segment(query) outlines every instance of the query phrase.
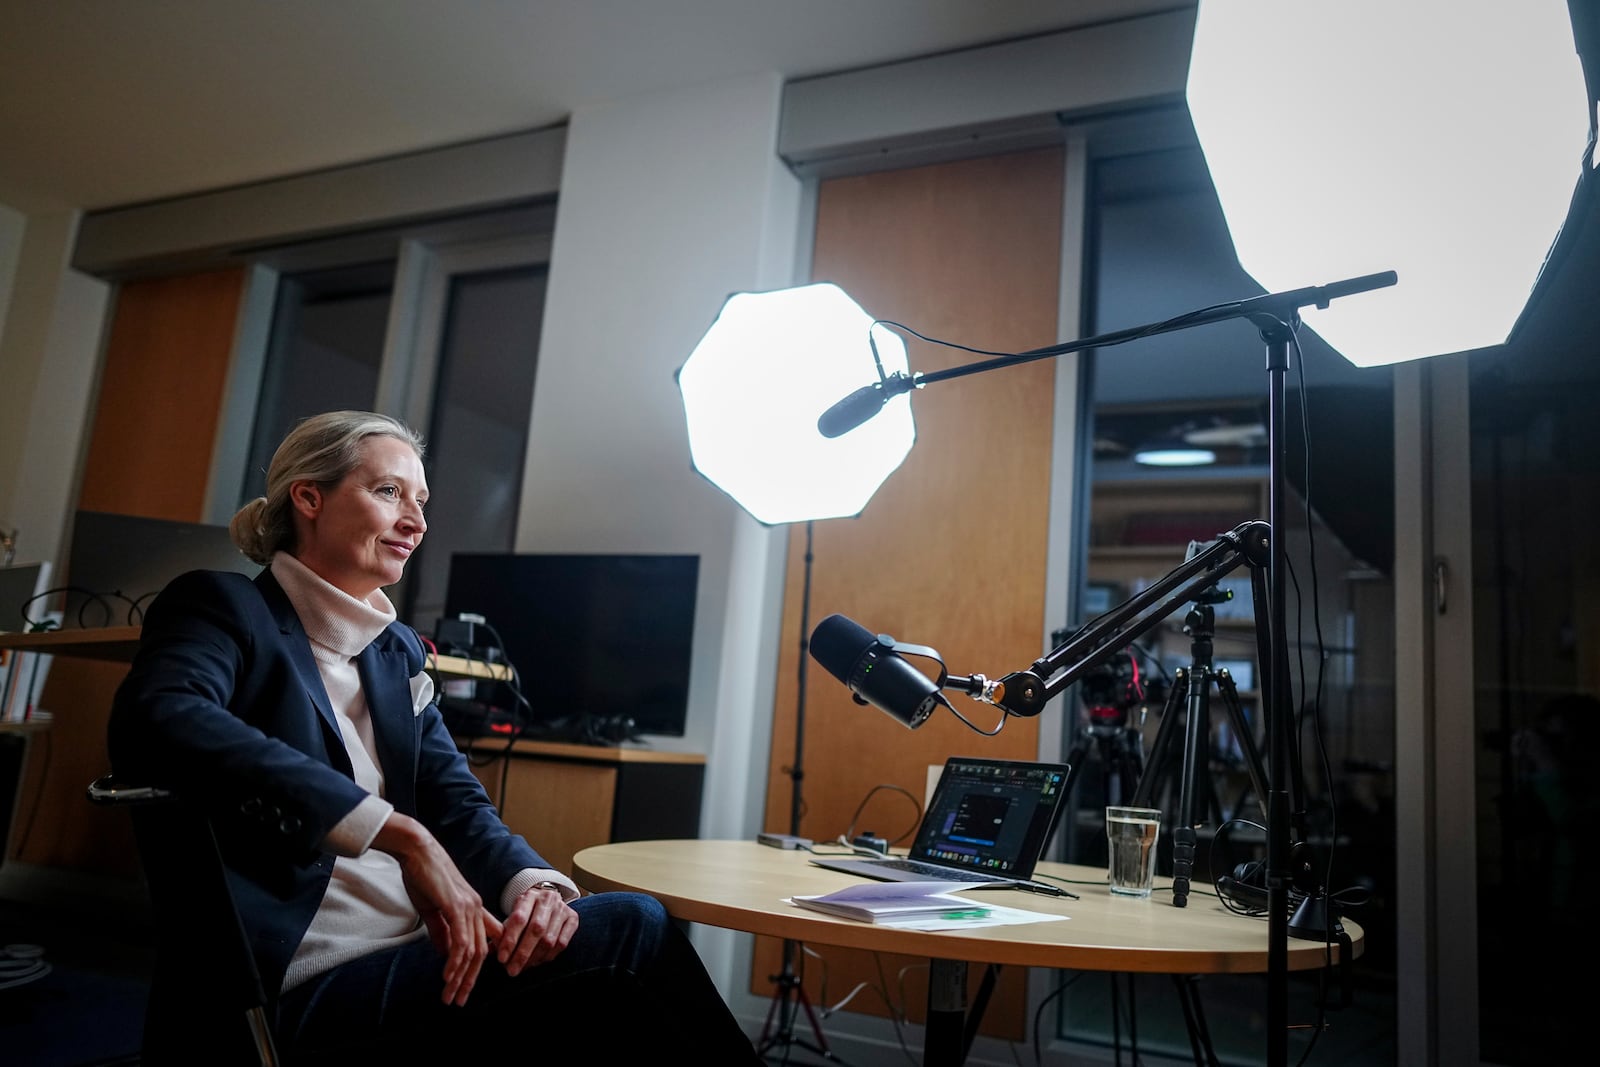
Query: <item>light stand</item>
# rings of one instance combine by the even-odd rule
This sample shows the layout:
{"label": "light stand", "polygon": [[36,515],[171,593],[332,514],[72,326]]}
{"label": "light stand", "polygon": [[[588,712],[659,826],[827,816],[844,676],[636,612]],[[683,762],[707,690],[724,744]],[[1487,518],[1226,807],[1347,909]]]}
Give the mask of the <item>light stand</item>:
{"label": "light stand", "polygon": [[[766,527],[806,523],[806,545],[793,764],[788,768],[792,789],[788,830],[799,837],[802,798],[813,520],[859,514],[880,484],[907,455],[916,434],[908,400],[895,405],[870,427],[844,441],[829,440],[814,427],[817,411],[860,380],[860,360],[870,353],[879,374],[906,369],[904,342],[887,329],[874,342],[872,317],[835,285],[820,283],[769,293],[733,293],[676,375],[683,402],[694,469]],[[770,976],[777,985],[758,1050],[798,1045],[836,1062],[797,975],[798,943],[785,940],[781,973]],[[766,380],[782,382],[782,402],[775,411],[750,402],[749,385]],[[794,1032],[802,1009],[808,1018],[816,1043],[799,1040]]]}
{"label": "light stand", "polygon": [[[848,395],[821,417],[819,427],[825,435],[838,436],[867,420],[888,400],[934,382],[1235,318],[1246,318],[1257,326],[1266,349],[1269,401],[1269,515],[1266,523],[1246,523],[1223,536],[1156,583],[1106,614],[1100,621],[1031,665],[992,683],[979,674],[964,678],[941,676],[941,683],[1025,717],[1039,714],[1051,698],[1151,628],[1198,589],[1243,563],[1266,568],[1268,657],[1262,665],[1268,746],[1266,893],[1268,917],[1268,1065],[1276,1067],[1287,1065],[1289,835],[1291,758],[1286,612],[1287,554],[1283,536],[1286,491],[1284,426],[1286,377],[1292,340],[1302,306],[1325,308],[1331,300],[1396,284],[1393,271],[1211,306],[1164,321],[929,373],[880,375],[880,381]],[[1154,605],[1161,613],[1132,620]]]}
{"label": "light stand", "polygon": [[[831,1061],[839,1062],[839,1058],[830,1050],[816,1014],[795,967],[795,958],[801,947],[796,941],[786,939],[783,943],[781,972],[770,976],[776,987],[756,1050],[762,1057],[775,1048],[800,1047]],[[813,553],[813,520],[805,521],[806,542],[800,616],[800,650],[797,674],[796,726],[793,760],[787,772],[792,781],[788,832],[793,836],[799,837],[803,798],[802,794],[807,672],[810,627],[809,618]],[[795,1030],[799,1013],[803,1009],[817,1043],[812,1044],[797,1036]],[[772,1029],[775,1016],[778,1026]]]}

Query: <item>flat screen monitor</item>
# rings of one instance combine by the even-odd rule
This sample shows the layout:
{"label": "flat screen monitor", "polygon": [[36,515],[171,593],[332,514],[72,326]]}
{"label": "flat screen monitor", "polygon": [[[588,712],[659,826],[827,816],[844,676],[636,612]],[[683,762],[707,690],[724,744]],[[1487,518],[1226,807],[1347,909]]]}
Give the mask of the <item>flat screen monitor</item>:
{"label": "flat screen monitor", "polygon": [[75,516],[65,576],[62,628],[132,625],[142,622],[142,612],[171,579],[190,570],[203,569],[234,571],[254,577],[262,568],[244,556],[231,540],[228,527],[81,510]]}
{"label": "flat screen monitor", "polygon": [[[521,711],[535,727],[631,718],[635,735],[684,736],[699,563],[698,555],[632,554],[457,553],[452,556],[445,602],[447,620],[466,613],[482,616],[518,675],[528,708]],[[501,686],[479,685],[479,701]],[[503,692],[489,701],[503,706],[512,703]]]}

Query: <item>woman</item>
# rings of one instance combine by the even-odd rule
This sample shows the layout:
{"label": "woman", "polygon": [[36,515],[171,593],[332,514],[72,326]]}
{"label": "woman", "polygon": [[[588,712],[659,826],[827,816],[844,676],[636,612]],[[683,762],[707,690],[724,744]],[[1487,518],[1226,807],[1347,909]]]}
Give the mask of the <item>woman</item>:
{"label": "woman", "polygon": [[[193,571],[173,581],[147,609],[138,655],[116,697],[108,735],[113,768],[122,776],[172,787],[209,814],[265,987],[275,991],[276,1041],[291,1060],[323,1051],[383,1044],[415,1054],[423,1041],[452,1052],[503,1048],[502,1023],[511,1022],[541,1049],[571,1047],[597,1053],[683,1047],[702,1063],[760,1062],[691,947],[654,898],[626,892],[587,896],[506,828],[441,721],[418,635],[400,622],[382,589],[397,582],[427,529],[422,443],[408,427],[374,412],[337,411],[303,420],[283,440],[268,468],[267,495],[242,507],[230,525],[235,544],[266,569],[255,579],[222,572]],[[189,1005],[171,1038],[189,1045],[197,1012]],[[163,1039],[162,1023],[153,1017],[146,1045]]]}

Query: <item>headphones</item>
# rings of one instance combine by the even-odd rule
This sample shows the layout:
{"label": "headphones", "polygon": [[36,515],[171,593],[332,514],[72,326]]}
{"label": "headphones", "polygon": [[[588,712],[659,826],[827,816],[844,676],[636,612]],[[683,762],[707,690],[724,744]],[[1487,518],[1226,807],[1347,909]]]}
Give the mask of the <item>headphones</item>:
{"label": "headphones", "polygon": [[579,741],[592,744],[617,744],[638,739],[637,722],[625,713],[605,716],[586,716],[581,719],[577,731]]}

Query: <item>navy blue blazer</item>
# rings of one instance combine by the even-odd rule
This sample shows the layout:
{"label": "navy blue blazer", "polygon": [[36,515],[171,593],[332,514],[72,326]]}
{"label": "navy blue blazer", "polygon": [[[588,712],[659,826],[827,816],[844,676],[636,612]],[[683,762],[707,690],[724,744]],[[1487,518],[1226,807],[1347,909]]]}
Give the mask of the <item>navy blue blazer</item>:
{"label": "navy blue blazer", "polygon": [[[107,734],[112,770],[125,779],[170,787],[203,807],[212,820],[241,919],[252,941],[264,985],[274,995],[326,891],[335,857],[319,848],[327,833],[367,795],[357,784],[304,629],[279,583],[265,570],[254,580],[235,573],[194,571],[173,580],[145,613],[138,654],[116,694]],[[523,838],[509,832],[450,735],[434,703],[416,715],[409,680],[424,667],[423,643],[410,627],[395,622],[361,653],[357,662],[385,782],[386,799],[430,829],[490,909],[498,912],[500,892],[520,869],[550,867]]]}

